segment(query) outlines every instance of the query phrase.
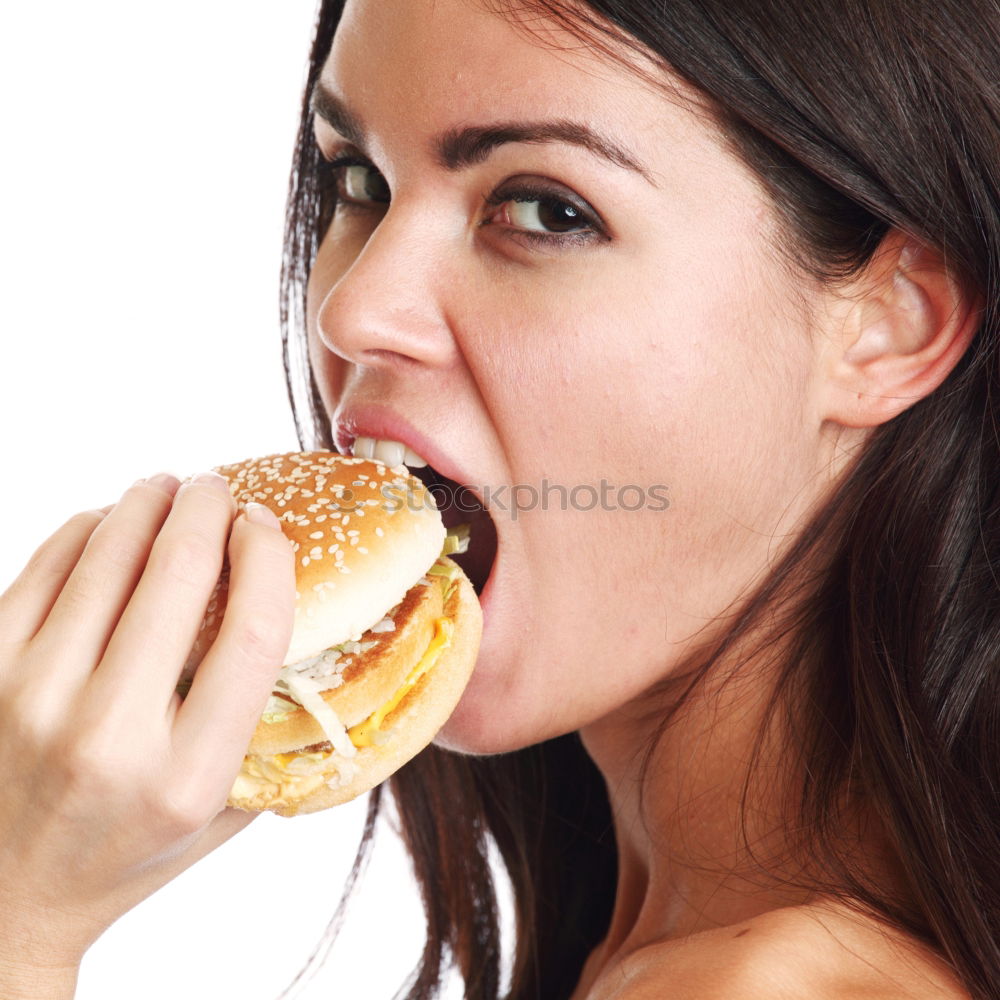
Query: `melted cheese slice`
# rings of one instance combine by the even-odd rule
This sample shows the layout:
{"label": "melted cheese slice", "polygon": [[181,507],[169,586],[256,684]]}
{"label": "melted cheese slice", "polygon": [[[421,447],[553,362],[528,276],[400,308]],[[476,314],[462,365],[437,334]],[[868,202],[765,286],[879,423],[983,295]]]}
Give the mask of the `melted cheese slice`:
{"label": "melted cheese slice", "polygon": [[353,744],[358,748],[370,746],[375,742],[375,737],[379,732],[386,716],[394,710],[422,676],[432,668],[444,649],[450,645],[455,624],[449,618],[438,618],[435,623],[435,633],[420,660],[391,698],[372,714],[369,718],[349,729],[348,734]]}

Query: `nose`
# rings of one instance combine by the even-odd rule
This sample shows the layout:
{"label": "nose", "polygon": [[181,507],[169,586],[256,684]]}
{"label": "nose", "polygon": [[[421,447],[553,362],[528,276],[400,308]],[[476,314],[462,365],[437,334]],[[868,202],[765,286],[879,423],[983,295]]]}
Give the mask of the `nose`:
{"label": "nose", "polygon": [[[415,209],[405,213],[402,205],[391,205],[347,270],[341,270],[328,289],[319,288],[323,297],[317,315],[317,332],[325,348],[348,362],[369,367],[390,365],[402,359],[433,367],[448,366],[457,351],[439,291],[442,286],[441,258],[448,255],[441,238],[420,227]],[[318,273],[319,282],[331,280]]]}

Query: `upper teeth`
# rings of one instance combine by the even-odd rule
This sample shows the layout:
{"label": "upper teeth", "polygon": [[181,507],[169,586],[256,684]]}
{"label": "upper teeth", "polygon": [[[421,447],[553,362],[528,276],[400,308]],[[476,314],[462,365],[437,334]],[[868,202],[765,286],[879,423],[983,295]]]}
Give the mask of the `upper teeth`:
{"label": "upper teeth", "polygon": [[377,460],[391,467],[404,464],[412,468],[428,466],[428,462],[401,442],[385,439],[377,439],[369,437],[357,437],[352,446],[352,456]]}

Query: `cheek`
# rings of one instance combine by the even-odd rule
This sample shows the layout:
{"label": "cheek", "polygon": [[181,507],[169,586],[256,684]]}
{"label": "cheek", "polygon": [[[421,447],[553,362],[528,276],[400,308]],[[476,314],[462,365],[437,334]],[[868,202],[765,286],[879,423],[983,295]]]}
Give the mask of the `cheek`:
{"label": "cheek", "polygon": [[656,477],[683,473],[686,487],[731,482],[738,469],[760,469],[788,433],[788,424],[800,410],[809,360],[808,343],[800,327],[774,306],[782,299],[773,277],[751,254],[744,261],[730,251],[723,269],[718,256],[675,247],[645,251],[629,260],[610,255],[586,268],[560,268],[552,281],[539,279],[484,294],[481,318],[460,326],[467,338],[465,356],[477,367],[477,382],[490,396],[490,409],[516,464],[579,475],[607,472]]}
{"label": "cheek", "polygon": [[[455,327],[509,462],[512,482],[522,484],[529,507],[517,527],[531,550],[547,553],[531,570],[540,593],[566,593],[566,578],[601,579],[613,565],[622,591],[608,607],[610,616],[643,619],[638,603],[621,595],[652,577],[686,581],[672,586],[675,608],[702,620],[726,603],[721,591],[757,569],[762,541],[774,536],[779,515],[807,482],[814,458],[804,415],[811,358],[808,334],[801,319],[790,315],[784,281],[759,241],[744,240],[742,250],[720,236],[741,232],[732,219],[699,238],[644,247],[632,254],[580,255],[578,261],[480,286],[469,300],[481,306],[475,316],[468,307]],[[549,491],[553,507],[540,509],[544,483],[562,489]]]}

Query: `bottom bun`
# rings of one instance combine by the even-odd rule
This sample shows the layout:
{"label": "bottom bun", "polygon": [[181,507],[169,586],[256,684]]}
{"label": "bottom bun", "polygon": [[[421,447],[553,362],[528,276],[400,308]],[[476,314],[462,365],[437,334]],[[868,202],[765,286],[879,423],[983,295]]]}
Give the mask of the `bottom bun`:
{"label": "bottom bun", "polygon": [[[299,773],[290,781],[274,782],[237,780],[226,805],[247,811],[271,811],[286,817],[318,811],[349,801],[381,783],[429,744],[454,710],[472,674],[481,637],[482,613],[474,590],[466,575],[458,571],[443,608],[443,616],[452,622],[450,642],[441,652],[433,667],[420,677],[395,708],[384,718],[384,742],[359,749],[351,759],[326,750],[315,754],[317,771],[313,774]],[[312,748],[303,748],[299,755],[287,754],[282,757],[306,759]]]}

